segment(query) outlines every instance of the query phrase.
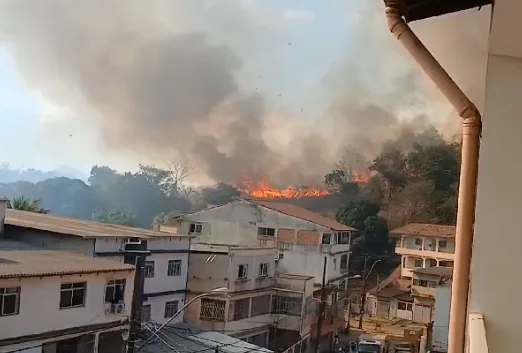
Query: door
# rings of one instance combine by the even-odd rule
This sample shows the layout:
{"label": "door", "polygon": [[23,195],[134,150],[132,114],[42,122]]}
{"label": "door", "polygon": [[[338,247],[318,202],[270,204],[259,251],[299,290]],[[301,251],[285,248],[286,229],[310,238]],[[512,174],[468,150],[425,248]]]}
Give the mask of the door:
{"label": "door", "polygon": [[389,312],[389,303],[385,301],[378,300],[377,307],[377,316],[385,318],[388,318]]}
{"label": "door", "polygon": [[416,304],[415,307],[414,317],[414,321],[424,323],[429,323],[431,320],[431,306],[427,305]]}

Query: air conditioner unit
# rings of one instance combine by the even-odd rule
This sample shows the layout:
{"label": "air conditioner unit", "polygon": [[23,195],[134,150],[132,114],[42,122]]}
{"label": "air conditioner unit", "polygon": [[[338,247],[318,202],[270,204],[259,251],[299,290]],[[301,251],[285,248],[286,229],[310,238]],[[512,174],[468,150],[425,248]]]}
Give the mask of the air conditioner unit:
{"label": "air conditioner unit", "polygon": [[124,240],[124,244],[136,244],[138,245],[142,243],[143,242],[139,239],[133,238],[128,238]]}
{"label": "air conditioner unit", "polygon": [[122,303],[111,304],[111,313],[116,314],[123,314],[125,310],[125,305],[126,304]]}

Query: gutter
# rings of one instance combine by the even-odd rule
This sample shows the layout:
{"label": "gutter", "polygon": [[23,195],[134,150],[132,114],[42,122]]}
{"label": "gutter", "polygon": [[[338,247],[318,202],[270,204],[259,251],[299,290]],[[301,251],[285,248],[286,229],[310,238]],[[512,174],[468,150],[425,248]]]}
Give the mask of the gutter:
{"label": "gutter", "polygon": [[482,121],[479,111],[432,55],[407,24],[401,14],[401,0],[384,0],[386,8],[385,12],[389,29],[444,95],[462,118],[462,155],[458,199],[458,205],[455,246],[455,251],[449,331],[448,353],[464,353],[470,274],[470,266],[473,240],[479,153]]}

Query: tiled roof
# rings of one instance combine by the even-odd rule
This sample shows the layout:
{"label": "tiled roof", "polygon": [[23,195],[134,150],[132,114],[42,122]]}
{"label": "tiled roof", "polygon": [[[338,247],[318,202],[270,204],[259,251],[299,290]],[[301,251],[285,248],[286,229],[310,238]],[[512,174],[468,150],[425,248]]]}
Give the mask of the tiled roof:
{"label": "tiled roof", "polygon": [[70,218],[38,213],[7,209],[5,219],[5,224],[15,226],[40,230],[88,238],[102,237],[141,238],[163,237],[182,236],[164,232],[159,232],[147,229],[119,225],[109,224],[93,221]]}
{"label": "tiled roof", "polygon": [[406,235],[415,236],[433,237],[446,238],[455,238],[456,227],[455,226],[428,224],[411,223],[404,226],[390,231],[390,234],[396,236]]}
{"label": "tiled roof", "polygon": [[293,204],[287,203],[282,203],[270,201],[258,200],[247,200],[253,203],[290,216],[308,221],[312,223],[326,227],[336,231],[355,231],[355,229],[346,225],[340,223],[332,219]]}
{"label": "tiled roof", "polygon": [[21,251],[9,250],[11,251],[0,251],[0,278],[10,278],[27,277],[46,276],[103,272],[129,271],[134,270],[134,266],[127,264],[105,259],[92,257],[84,255],[62,251],[33,250]]}

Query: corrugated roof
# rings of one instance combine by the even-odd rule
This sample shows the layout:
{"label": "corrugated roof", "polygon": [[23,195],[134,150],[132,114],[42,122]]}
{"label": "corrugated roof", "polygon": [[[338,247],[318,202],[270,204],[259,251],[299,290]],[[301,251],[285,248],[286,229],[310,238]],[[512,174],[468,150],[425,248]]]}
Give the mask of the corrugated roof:
{"label": "corrugated roof", "polygon": [[403,235],[418,236],[430,237],[449,238],[455,238],[456,227],[455,226],[428,224],[411,223],[404,226],[390,231],[391,235],[399,236]]}
{"label": "corrugated roof", "polygon": [[143,238],[161,237],[184,236],[190,235],[184,235],[159,232],[147,229],[118,225],[104,223],[88,220],[83,220],[38,213],[7,209],[5,219],[5,224],[15,226],[77,236],[85,238],[104,237],[113,237],[130,238],[134,237]]}
{"label": "corrugated roof", "polygon": [[258,200],[247,200],[253,203],[270,209],[287,215],[308,221],[312,223],[326,227],[336,231],[355,231],[356,229],[340,223],[330,218],[326,217],[293,204],[287,203],[282,203],[270,201]]}
{"label": "corrugated roof", "polygon": [[12,251],[0,251],[0,259],[5,260],[0,262],[0,278],[10,278],[27,277],[78,274],[101,272],[109,272],[134,270],[134,266],[127,264],[105,259],[92,257],[75,253],[60,251],[36,250]]}
{"label": "corrugated roof", "polygon": [[453,268],[446,267],[442,267],[438,266],[439,267],[431,267],[415,269],[413,271],[414,273],[419,274],[434,275],[444,277],[452,277],[453,273]]}

